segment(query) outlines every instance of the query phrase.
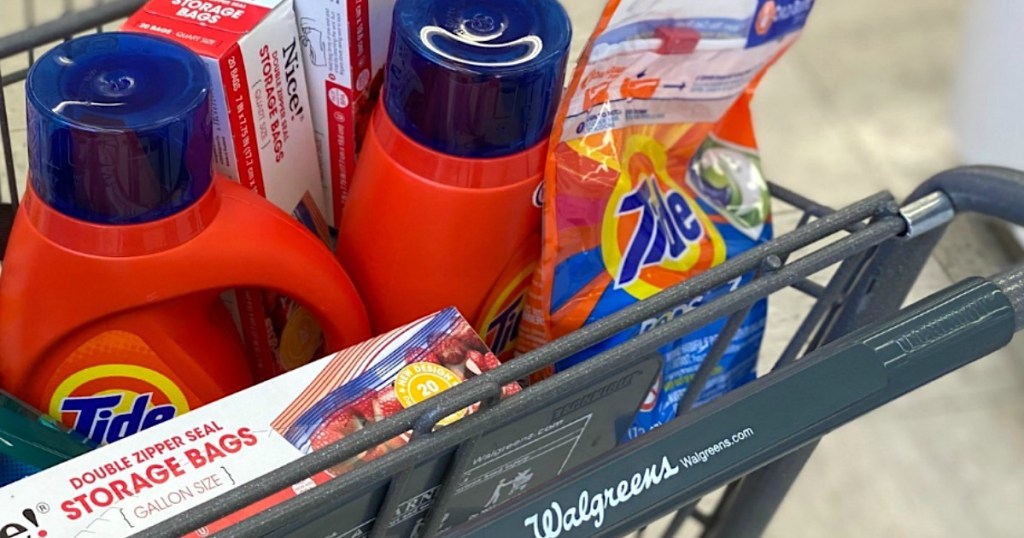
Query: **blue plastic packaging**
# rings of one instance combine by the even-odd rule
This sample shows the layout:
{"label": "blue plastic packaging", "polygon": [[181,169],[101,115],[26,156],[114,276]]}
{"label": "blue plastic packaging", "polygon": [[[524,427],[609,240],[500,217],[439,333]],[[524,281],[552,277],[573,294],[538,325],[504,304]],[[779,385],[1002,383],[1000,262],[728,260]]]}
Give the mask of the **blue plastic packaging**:
{"label": "blue plastic packaging", "polygon": [[[199,57],[181,45],[162,38],[138,34],[114,32],[81,37],[55,47],[35,63],[27,79],[29,167],[32,187],[44,202],[70,217],[101,224],[131,224],[158,220],[192,205],[209,188],[212,178],[212,117],[210,107],[209,76]],[[150,61],[158,55],[160,62]]]}
{"label": "blue plastic packaging", "polygon": [[494,158],[517,153],[548,139],[560,97],[571,36],[571,23],[563,7],[555,0],[399,0],[396,5],[388,75],[384,95],[385,108],[399,129],[419,143],[445,154],[466,157]]}
{"label": "blue plastic packaging", "polygon": [[94,446],[89,440],[4,392],[0,391],[0,488],[91,450]]}
{"label": "blue plastic packaging", "polygon": [[42,470],[0,453],[0,488],[37,473]]}

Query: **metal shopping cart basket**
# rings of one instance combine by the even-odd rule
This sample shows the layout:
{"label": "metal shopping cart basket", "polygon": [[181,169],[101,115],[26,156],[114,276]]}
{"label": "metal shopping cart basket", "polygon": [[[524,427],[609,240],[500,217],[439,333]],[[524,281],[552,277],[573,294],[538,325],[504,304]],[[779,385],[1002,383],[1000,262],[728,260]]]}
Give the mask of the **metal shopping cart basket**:
{"label": "metal shopping cart basket", "polygon": [[[978,166],[949,171],[925,182],[903,206],[883,192],[836,211],[773,184],[775,202],[795,207],[803,214],[796,229],[660,294],[372,426],[208,502],[144,533],[153,536],[178,536],[197,529],[409,430],[415,433],[410,444],[219,532],[217,536],[436,536],[618,536],[675,512],[667,537],[690,518],[701,523],[704,537],[760,536],[822,436],[864,414],[1006,345],[1024,323],[1024,266],[988,279],[972,278],[900,311],[909,291],[948,224],[960,213],[976,212],[1024,225],[1024,173]],[[813,305],[769,374],[704,406],[692,405],[753,303],[788,287],[814,298]],[[615,435],[640,404],[661,363],[652,353],[661,345],[719,319],[729,320],[691,383],[676,420],[630,443],[617,446]],[[751,272],[757,275],[751,283],[655,328],[583,364],[499,402],[500,387]],[[112,0],[0,39],[0,59],[27,57],[30,65],[33,51],[75,34],[97,30],[135,10],[144,0]],[[17,199],[9,110],[0,92],[0,129],[6,165],[7,202],[0,209],[0,238],[7,235]],[[479,401],[481,411],[435,431],[438,420]],[[696,511],[697,500],[722,487],[726,492],[714,510]],[[1,73],[5,90],[22,83],[27,71]],[[808,278],[838,265],[824,285]]]}

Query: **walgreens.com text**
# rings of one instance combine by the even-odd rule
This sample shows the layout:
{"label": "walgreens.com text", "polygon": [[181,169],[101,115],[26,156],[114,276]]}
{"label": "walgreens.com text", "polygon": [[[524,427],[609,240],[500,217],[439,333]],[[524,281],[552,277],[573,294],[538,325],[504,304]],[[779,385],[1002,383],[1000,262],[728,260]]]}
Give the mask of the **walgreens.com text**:
{"label": "walgreens.com text", "polygon": [[[552,501],[549,507],[524,519],[524,526],[533,531],[534,538],[557,538],[564,532],[569,532],[590,522],[596,530],[604,524],[607,510],[629,502],[644,494],[655,486],[679,474],[681,467],[676,465],[666,456],[662,456],[660,463],[655,463],[627,478],[623,478],[615,485],[596,492],[585,490],[580,492],[575,505],[564,507],[558,501]],[[755,432],[752,428],[746,428],[704,449],[684,456],[677,461],[686,469],[708,462],[710,458],[754,436]]]}

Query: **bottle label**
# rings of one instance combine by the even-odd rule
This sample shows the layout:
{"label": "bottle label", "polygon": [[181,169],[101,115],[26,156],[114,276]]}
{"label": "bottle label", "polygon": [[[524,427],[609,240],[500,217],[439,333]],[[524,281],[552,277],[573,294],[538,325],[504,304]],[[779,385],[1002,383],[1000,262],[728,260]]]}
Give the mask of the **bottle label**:
{"label": "bottle label", "polygon": [[64,364],[88,365],[63,378],[57,385],[49,399],[49,414],[96,443],[111,443],[187,412],[190,408],[189,400],[181,388],[165,374],[143,365],[156,365],[164,363],[151,348],[137,335],[122,331],[108,331],[94,337],[70,354]]}
{"label": "bottle label", "polygon": [[540,251],[540,237],[535,235],[530,237],[513,258],[500,277],[483,306],[476,328],[487,345],[502,362],[506,362],[514,357],[520,324],[531,280],[537,268]]}

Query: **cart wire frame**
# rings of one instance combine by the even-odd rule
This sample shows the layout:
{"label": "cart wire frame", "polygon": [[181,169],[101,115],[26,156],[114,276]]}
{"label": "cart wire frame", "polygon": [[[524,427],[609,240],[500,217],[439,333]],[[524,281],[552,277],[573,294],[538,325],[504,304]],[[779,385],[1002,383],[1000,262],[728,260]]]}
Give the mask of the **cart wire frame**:
{"label": "cart wire frame", "polygon": [[[772,183],[773,198],[802,212],[796,229],[735,257],[710,270],[521,357],[232,490],[142,533],[147,536],[182,536],[411,430],[411,443],[216,534],[225,537],[290,535],[312,519],[323,518],[384,483],[387,489],[367,536],[386,537],[393,513],[410,492],[405,490],[414,467],[449,453],[446,477],[435,491],[418,536],[455,535],[620,536],[676,512],[664,536],[673,536],[687,519],[700,523],[706,538],[761,536],[822,435],[869,411],[1005,345],[1024,321],[1024,271],[1018,268],[989,280],[971,279],[900,311],[910,290],[949,222],[959,213],[976,212],[1024,224],[1024,174],[999,168],[975,167],[948,171],[923,184],[903,207],[885,192],[835,210]],[[677,419],[502,504],[468,523],[449,529],[444,518],[473,448],[483,435],[593,386],[650,357],[659,347],[723,318],[726,322],[679,404]],[[772,372],[699,408],[693,405],[754,303],[788,287],[812,297],[815,301],[776,362]],[[601,524],[543,526],[537,516],[560,502],[570,504],[617,472],[648,468],[653,461],[714,444],[723,431],[753,431],[758,435],[740,450],[730,450],[633,500],[628,509],[608,509]],[[96,0],[95,7],[72,13],[69,0],[64,2],[68,15],[35,25],[33,0],[24,0],[28,30],[0,38],[0,60],[26,54],[30,67],[37,49],[85,32],[96,31],[136,10],[145,0]],[[500,402],[500,388],[746,275],[755,275],[749,283]],[[0,204],[0,250],[2,254],[19,199],[5,94],[0,90],[0,123],[8,203]],[[480,410],[456,423],[434,430],[439,420],[478,402]],[[724,494],[713,511],[697,511],[696,504],[703,496],[724,487]],[[28,69],[0,74],[4,88],[23,82]],[[808,277],[838,265],[825,286]]]}

